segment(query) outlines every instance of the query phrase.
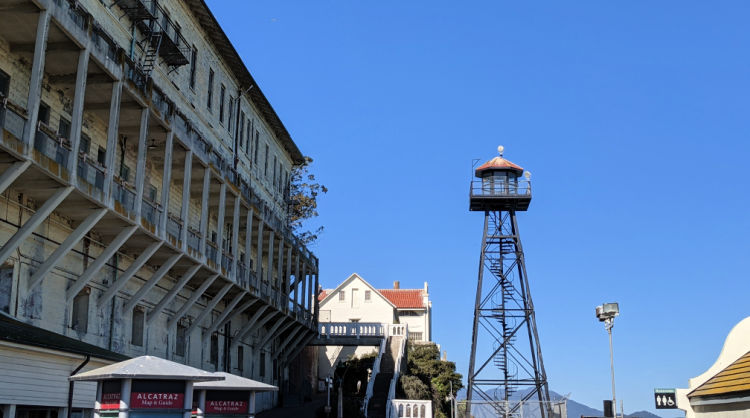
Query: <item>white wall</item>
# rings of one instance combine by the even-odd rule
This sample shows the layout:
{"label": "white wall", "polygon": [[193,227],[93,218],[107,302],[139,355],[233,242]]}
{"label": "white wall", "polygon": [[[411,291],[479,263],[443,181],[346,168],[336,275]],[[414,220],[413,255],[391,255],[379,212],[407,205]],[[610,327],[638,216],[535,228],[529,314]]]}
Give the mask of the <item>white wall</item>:
{"label": "white wall", "polygon": [[[331,322],[351,322],[352,319],[357,319],[361,322],[394,323],[394,306],[373,289],[362,279],[357,276],[356,277],[325,299],[320,305],[320,311],[330,310],[330,314]],[[371,291],[371,301],[365,301],[365,291]],[[343,301],[339,300],[339,292],[345,293],[345,298]]]}

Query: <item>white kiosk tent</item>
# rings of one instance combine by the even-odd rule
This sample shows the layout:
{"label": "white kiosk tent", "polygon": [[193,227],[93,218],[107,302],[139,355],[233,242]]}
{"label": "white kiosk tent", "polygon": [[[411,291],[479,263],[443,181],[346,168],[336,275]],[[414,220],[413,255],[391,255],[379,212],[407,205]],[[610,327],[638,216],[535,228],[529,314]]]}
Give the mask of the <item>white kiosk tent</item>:
{"label": "white kiosk tent", "polygon": [[200,418],[224,416],[247,417],[255,417],[255,397],[257,392],[278,391],[278,387],[242,377],[222,372],[217,372],[212,374],[221,377],[225,380],[208,381],[200,382],[193,385],[195,393],[194,398],[197,398],[197,408],[193,415]]}
{"label": "white kiosk tent", "polygon": [[141,356],[135,358],[71,376],[71,381],[97,381],[97,392],[94,411],[95,418],[190,418],[193,404],[193,382],[224,380],[223,376],[153,356]]}

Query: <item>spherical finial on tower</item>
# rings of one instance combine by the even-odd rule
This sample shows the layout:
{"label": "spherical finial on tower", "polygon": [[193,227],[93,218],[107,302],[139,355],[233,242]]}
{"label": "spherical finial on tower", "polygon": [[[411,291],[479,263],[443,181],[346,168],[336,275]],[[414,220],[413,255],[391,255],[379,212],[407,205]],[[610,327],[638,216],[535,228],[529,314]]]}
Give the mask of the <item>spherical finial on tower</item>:
{"label": "spherical finial on tower", "polygon": [[497,149],[499,154],[502,157],[503,156],[504,146],[500,145]]}

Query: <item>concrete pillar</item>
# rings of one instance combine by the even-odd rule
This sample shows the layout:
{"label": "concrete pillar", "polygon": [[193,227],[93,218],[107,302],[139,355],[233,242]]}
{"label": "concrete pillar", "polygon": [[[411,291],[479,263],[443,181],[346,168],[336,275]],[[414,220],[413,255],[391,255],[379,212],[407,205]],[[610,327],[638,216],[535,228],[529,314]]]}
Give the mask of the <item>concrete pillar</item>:
{"label": "concrete pillar", "polygon": [[117,147],[117,140],[120,110],[120,105],[123,82],[118,80],[113,83],[110,106],[107,136],[107,142],[105,160],[106,169],[103,193],[106,202],[111,206],[113,205],[112,185],[113,181],[115,162]]}
{"label": "concrete pillar", "polygon": [[107,209],[100,209],[91,213],[65,240],[34,273],[28,282],[28,289],[32,290],[57,264],[83,237],[107,212]]}
{"label": "concrete pillar", "polygon": [[140,223],[140,217],[143,199],[145,176],[145,165],[147,154],[147,143],[149,116],[150,109],[144,108],[141,112],[139,136],[137,152],[137,159],[135,183],[136,189],[134,207],[135,218],[137,223]]}
{"label": "concrete pillar", "polygon": [[263,243],[264,223],[261,217],[258,223],[257,253],[256,268],[256,275],[259,281],[261,281],[265,278],[262,277],[263,253]]}
{"label": "concrete pillar", "polygon": [[158,227],[158,234],[162,239],[166,239],[166,229],[169,203],[172,169],[174,134],[173,130],[171,130],[167,133],[165,149],[161,199],[160,204],[162,208],[162,215]]}
{"label": "concrete pillar", "polygon": [[0,176],[0,194],[4,192],[13,182],[21,176],[31,164],[31,161],[27,160],[25,161],[19,161],[14,163],[3,172]]}
{"label": "concrete pillar", "polygon": [[279,290],[279,300],[285,300],[281,298],[285,296],[287,292],[283,274],[283,266],[284,244],[284,240],[282,236],[279,239],[278,251],[277,272],[277,286]]}
{"label": "concrete pillar", "polygon": [[191,194],[192,170],[193,150],[188,150],[185,155],[184,168],[184,176],[182,188],[182,197],[180,217],[183,224],[180,236],[183,251],[187,252],[187,243],[189,219],[189,206]]}
{"label": "concrete pillar", "polygon": [[234,202],[234,207],[232,231],[232,241],[231,246],[233,255],[231,269],[231,276],[235,282],[239,282],[241,278],[239,276],[237,272],[237,267],[239,260],[239,235],[240,213],[241,205],[240,196],[236,195]]}
{"label": "concrete pillar", "polygon": [[41,224],[64,200],[72,191],[72,187],[61,188],[50,197],[45,202],[16,232],[0,249],[0,264],[3,264],[11,255],[21,245],[25,239],[33,233]]}
{"label": "concrete pillar", "polygon": [[24,138],[26,155],[30,154],[36,133],[39,106],[41,99],[41,90],[44,73],[44,69],[46,56],[46,48],[49,31],[51,12],[50,10],[42,10],[39,14],[37,26],[31,73],[29,83],[29,91],[27,104],[28,120],[28,127],[25,133],[26,137]]}
{"label": "concrete pillar", "polygon": [[294,292],[294,300],[295,310],[300,303],[299,293],[300,294],[299,288],[301,282],[300,279],[300,271],[301,273],[300,264],[301,255],[298,249],[297,253],[296,262]]}
{"label": "concrete pillar", "polygon": [[2,406],[3,412],[3,417],[8,418],[15,418],[16,412],[16,405],[14,404],[7,404]]}
{"label": "concrete pillar", "polygon": [[291,293],[291,288],[292,262],[292,255],[293,245],[290,245],[287,250],[286,260],[287,266],[286,264],[285,279],[285,287],[284,291],[286,296],[286,305],[288,306],[289,297]]}
{"label": "concrete pillar", "polygon": [[318,293],[319,284],[319,280],[318,263],[316,259],[316,268],[314,277],[314,281],[313,302],[314,312],[317,319],[318,310],[319,306]]}
{"label": "concrete pillar", "polygon": [[200,228],[201,236],[200,251],[204,261],[206,257],[206,244],[208,237],[208,218],[209,206],[210,184],[211,176],[210,167],[205,167],[202,193],[201,214],[201,221]]}
{"label": "concrete pillar", "polygon": [[222,182],[220,188],[219,203],[217,221],[217,241],[218,253],[216,262],[220,267],[221,270],[223,252],[225,249],[223,243],[223,236],[225,220],[226,189],[227,186],[225,182]]}
{"label": "concrete pillar", "polygon": [[307,262],[303,261],[302,271],[301,274],[300,279],[302,282],[302,288],[301,301],[300,301],[303,310],[306,310],[307,304],[308,295],[307,288]]}
{"label": "concrete pillar", "polygon": [[77,184],[77,163],[80,146],[80,140],[82,129],[84,100],[86,87],[88,64],[90,55],[90,51],[88,45],[85,49],[81,50],[79,54],[73,103],[70,138],[71,144],[71,152],[68,158],[67,164],[67,168],[70,174],[70,184]]}

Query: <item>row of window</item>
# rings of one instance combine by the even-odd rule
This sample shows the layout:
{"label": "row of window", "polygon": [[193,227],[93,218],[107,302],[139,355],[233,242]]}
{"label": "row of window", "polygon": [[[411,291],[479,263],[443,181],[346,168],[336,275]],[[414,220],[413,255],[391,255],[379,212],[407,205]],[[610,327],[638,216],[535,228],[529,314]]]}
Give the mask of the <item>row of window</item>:
{"label": "row of window", "polygon": [[[371,291],[369,290],[365,290],[364,293],[364,301],[366,302],[370,302],[371,300]],[[338,300],[343,303],[346,299],[346,292],[340,290]],[[354,301],[356,298],[358,294],[359,289],[355,288],[353,289],[352,290],[352,300]]]}
{"label": "row of window", "polygon": [[[234,138],[235,118],[239,124],[237,131],[239,135],[239,150],[244,151],[249,161],[253,164],[258,164],[260,145],[260,130],[255,127],[255,120],[248,117],[243,109],[235,109],[235,103],[239,108],[240,104],[239,99],[227,94],[225,84],[219,83],[219,122],[227,128],[230,138]],[[270,158],[270,147],[266,142],[265,148],[263,176],[270,180],[273,187],[277,192],[284,193],[288,191],[289,171],[285,169],[276,155],[273,156],[272,173],[269,169]],[[212,113],[214,104],[215,71],[209,68],[206,102],[206,108]],[[197,50],[194,46],[191,53],[190,72],[190,89],[195,89],[197,66]]]}

